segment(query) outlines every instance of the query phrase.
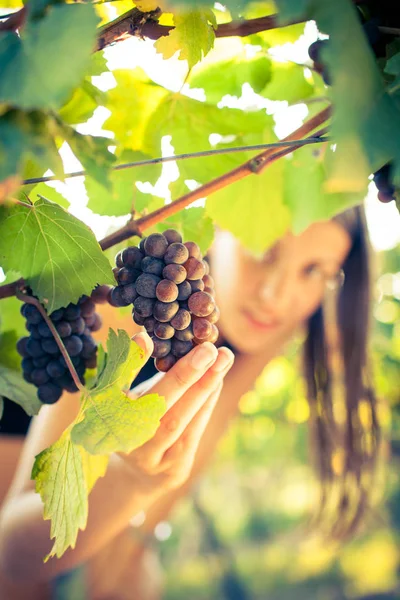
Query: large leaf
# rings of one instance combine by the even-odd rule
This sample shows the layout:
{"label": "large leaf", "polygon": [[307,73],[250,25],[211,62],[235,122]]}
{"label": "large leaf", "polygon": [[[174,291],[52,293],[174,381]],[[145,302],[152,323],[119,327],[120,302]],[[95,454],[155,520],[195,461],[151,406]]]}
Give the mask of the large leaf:
{"label": "large leaf", "polygon": [[60,107],[70,92],[80,81],[88,64],[95,43],[97,19],[94,8],[89,4],[53,6],[42,19],[28,22],[21,32],[21,37],[12,32],[5,32],[0,35],[0,101],[26,109],[48,108],[53,109]]}
{"label": "large leaf", "polygon": [[144,354],[142,349],[130,339],[125,331],[119,329],[118,334],[109,330],[107,361],[96,386],[85,395],[85,407],[83,419],[73,427],[71,434],[72,440],[77,444],[81,445],[92,454],[106,454],[117,451],[128,452],[141,445],[153,436],[158,427],[161,416],[165,413],[166,407],[164,399],[155,394],[147,395],[135,400],[128,397],[125,392],[129,389],[132,381],[139,370],[143,365]]}
{"label": "large leaf", "polygon": [[[42,405],[37,397],[36,388],[32,385],[24,381],[21,374],[14,370],[0,364],[0,395],[10,399],[20,405],[24,409],[27,414],[32,416],[38,414],[39,411]],[[0,424],[0,433],[1,431],[1,422]]]}
{"label": "large leaf", "polygon": [[171,57],[177,52],[179,52],[179,59],[187,60],[189,68],[190,68],[200,61],[209,51],[213,46],[215,35],[216,20],[212,11],[205,8],[203,9],[184,11],[180,11],[174,14],[174,27],[167,36],[159,38],[155,44],[157,51],[161,53],[166,60]]}
{"label": "large leaf", "polygon": [[163,88],[151,81],[140,68],[132,70],[117,70],[113,72],[117,85],[109,91],[106,106],[111,112],[110,116],[105,122],[102,128],[113,132],[118,143],[124,148],[135,150],[142,150],[147,123],[159,103],[168,92]]}
{"label": "large leaf", "polygon": [[235,96],[240,97],[242,93],[242,87],[244,83],[249,83],[253,90],[257,93],[261,92],[271,78],[271,61],[266,55],[257,55],[250,59],[240,55],[240,56],[211,64],[204,68],[200,66],[190,77],[189,82],[192,88],[201,88],[205,90],[207,101],[213,103],[218,103],[224,95],[229,94]]}
{"label": "large leaf", "polygon": [[[109,215],[116,216],[129,214],[132,209],[132,205],[138,211],[136,200],[139,195],[143,196],[136,186],[136,181],[155,183],[161,174],[162,164],[158,164],[141,166],[112,172],[110,176],[112,188],[111,192],[107,191],[105,188],[89,177],[86,177],[85,182],[87,193],[89,197],[88,207],[95,212],[102,215]],[[125,150],[120,157],[119,164],[134,162],[138,162],[149,158],[149,156],[139,152]]]}
{"label": "large leaf", "polygon": [[304,72],[304,68],[300,65],[289,63],[273,61],[272,66],[272,71],[271,80],[261,92],[261,95],[270,100],[282,101],[285,100],[289,103],[299,102],[308,98],[314,94],[314,87],[306,78]]}
{"label": "large leaf", "polygon": [[95,285],[101,283],[113,284],[114,280],[109,262],[103,254],[91,230],[83,223],[52,202],[41,199],[33,205],[17,205],[0,207],[0,262],[5,268],[18,270],[49,312],[66,305],[70,302],[76,302],[82,294],[90,294]]}
{"label": "large leaf", "polygon": [[75,547],[78,531],[85,528],[88,514],[88,495],[97,479],[105,474],[108,458],[104,457],[89,457],[84,449],[73,444],[70,438],[70,431],[68,428],[57,442],[36,457],[32,472],[32,477],[36,482],[36,492],[40,494],[44,504],[44,519],[51,519],[51,538],[55,538],[54,545],[45,560],[53,556],[60,557],[68,547]]}

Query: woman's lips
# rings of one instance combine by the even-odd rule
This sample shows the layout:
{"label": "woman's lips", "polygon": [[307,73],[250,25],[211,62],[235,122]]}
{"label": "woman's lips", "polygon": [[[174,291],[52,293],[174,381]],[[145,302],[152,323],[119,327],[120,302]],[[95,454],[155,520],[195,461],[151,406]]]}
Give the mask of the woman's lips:
{"label": "woman's lips", "polygon": [[251,325],[252,327],[265,331],[270,330],[274,328],[279,324],[277,320],[265,320],[261,321],[254,317],[251,313],[246,310],[243,310],[243,313],[248,321]]}

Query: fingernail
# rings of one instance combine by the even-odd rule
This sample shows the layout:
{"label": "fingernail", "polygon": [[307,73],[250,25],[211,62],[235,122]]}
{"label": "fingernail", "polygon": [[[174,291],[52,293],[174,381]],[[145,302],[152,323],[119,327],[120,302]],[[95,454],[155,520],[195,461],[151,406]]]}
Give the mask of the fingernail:
{"label": "fingernail", "polygon": [[225,352],[220,352],[218,359],[213,367],[213,370],[217,372],[221,372],[225,370],[233,361],[234,357],[233,353],[230,351],[223,351]]}
{"label": "fingernail", "polygon": [[131,339],[137,343],[143,350],[147,349],[149,337],[147,333],[145,332],[140,332],[136,334],[131,338]]}
{"label": "fingernail", "polygon": [[191,358],[191,365],[196,369],[201,369],[205,368],[217,359],[217,351],[214,345],[210,343],[205,342],[204,344],[200,344],[195,350]]}

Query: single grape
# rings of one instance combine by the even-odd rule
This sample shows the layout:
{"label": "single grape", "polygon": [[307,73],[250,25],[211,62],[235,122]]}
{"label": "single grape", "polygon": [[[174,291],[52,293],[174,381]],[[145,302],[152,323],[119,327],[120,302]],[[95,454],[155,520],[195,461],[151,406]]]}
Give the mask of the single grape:
{"label": "single grape", "polygon": [[172,302],[176,300],[178,296],[178,287],[174,282],[167,279],[164,279],[159,282],[156,288],[156,296],[158,300],[164,302],[168,303]]}
{"label": "single grape", "polygon": [[144,320],[143,324],[148,334],[150,335],[154,332],[154,328],[157,322],[153,317],[149,317]]}
{"label": "single grape", "polygon": [[176,358],[180,358],[186,355],[193,348],[193,344],[192,341],[183,341],[179,340],[174,337],[171,342],[171,352]]}
{"label": "single grape", "polygon": [[81,355],[83,359],[86,359],[91,357],[96,350],[97,348],[96,342],[94,340],[90,335],[83,335],[79,338],[82,344],[82,348]]}
{"label": "single grape", "polygon": [[83,348],[83,342],[81,338],[75,335],[71,335],[70,337],[64,339],[64,344],[67,351],[70,356],[77,356],[82,352]]}
{"label": "single grape", "polygon": [[[125,286],[117,286],[113,288],[112,287],[109,293],[108,300],[111,305],[115,307],[120,307],[127,306],[131,303],[125,299],[122,293],[122,289],[123,290]],[[133,284],[129,284],[125,287],[128,287],[128,285],[135,285]]]}
{"label": "single grape", "polygon": [[210,323],[214,324],[219,320],[220,314],[220,310],[217,305],[215,308],[211,314],[203,318],[207,319]]}
{"label": "single grape", "polygon": [[184,244],[188,250],[189,254],[189,257],[193,257],[200,260],[201,258],[201,251],[199,247],[195,242],[192,241],[188,241],[184,243]]}
{"label": "single grape", "polygon": [[207,341],[212,343],[216,342],[219,336],[219,331],[215,324],[211,324],[212,329],[211,333],[206,339],[202,339],[194,338],[194,343],[199,344],[197,343],[202,343]]}
{"label": "single grape", "polygon": [[132,314],[134,322],[140,326],[143,326],[146,319],[147,318],[142,317],[134,310]]}
{"label": "single grape", "polygon": [[167,322],[171,320],[175,316],[179,309],[179,303],[176,301],[168,303],[157,301],[154,306],[153,313],[154,317],[161,322]]}
{"label": "single grape", "polygon": [[28,351],[27,350],[27,343],[30,337],[26,336],[21,338],[17,341],[16,347],[17,351],[22,357],[26,357],[30,356]]}
{"label": "single grape", "polygon": [[198,259],[194,257],[189,257],[189,259],[185,262],[183,266],[184,266],[187,272],[187,280],[196,280],[201,279],[205,274],[205,270],[204,266],[203,261]]}
{"label": "single grape", "polygon": [[141,271],[140,270],[126,267],[122,267],[119,271],[117,279],[118,279],[118,283],[121,285],[125,285],[127,284],[134,283],[140,275]]}
{"label": "single grape", "polygon": [[35,367],[32,358],[28,357],[24,357],[21,362],[21,366],[24,372],[28,373],[30,374],[34,369]]}
{"label": "single grape", "polygon": [[193,331],[195,338],[202,340],[206,339],[211,335],[212,331],[212,325],[209,321],[204,318],[196,318],[193,322]]}
{"label": "single grape", "polygon": [[80,306],[81,310],[81,316],[84,317],[84,318],[94,314],[96,309],[96,307],[94,301],[89,298],[83,302]]}
{"label": "single grape", "polygon": [[139,246],[140,251],[144,254],[145,254],[144,243],[145,245],[146,238],[142,238],[140,241]]}
{"label": "single grape", "polygon": [[155,300],[141,296],[138,296],[135,300],[133,304],[135,312],[140,317],[144,318],[149,317],[153,315],[153,311],[155,304]]}
{"label": "single grape", "polygon": [[163,232],[164,237],[166,238],[169,244],[176,243],[176,242],[181,243],[182,243],[182,238],[181,234],[177,231],[173,229],[167,229],[167,230]]}
{"label": "single grape", "polygon": [[205,286],[203,291],[208,293],[213,297],[215,297],[215,292],[214,288]]}
{"label": "single grape", "polygon": [[53,322],[56,322],[61,320],[64,316],[64,312],[65,312],[63,308],[59,308],[61,309],[57,309],[50,314],[50,317]]}
{"label": "single grape", "polygon": [[321,63],[321,50],[325,47],[327,46],[328,40],[317,40],[310,45],[308,49],[308,53],[310,58],[313,62]]}
{"label": "single grape", "polygon": [[40,340],[33,339],[32,337],[27,341],[26,348],[26,349],[30,356],[36,358],[44,355],[45,351],[42,346],[43,343],[54,341],[52,340],[43,340],[43,342],[38,341]]}
{"label": "single grape", "polygon": [[209,275],[210,271],[210,268],[208,263],[206,259],[203,259],[203,263],[205,270],[205,274],[208,275]]}
{"label": "single grape", "polygon": [[108,285],[98,285],[92,292],[91,297],[93,301],[97,304],[103,304],[107,302],[107,299],[110,288]]}
{"label": "single grape", "polygon": [[101,316],[97,313],[95,313],[94,317],[94,321],[90,328],[92,332],[95,332],[101,329],[102,324],[102,320]]}
{"label": "single grape", "polygon": [[92,330],[92,328],[94,324],[96,319],[95,318],[96,313],[92,314],[94,315],[90,315],[86,317],[85,318],[85,326]]}
{"label": "single grape", "polygon": [[189,257],[189,253],[185,245],[177,242],[178,243],[173,243],[169,246],[164,255],[164,260],[166,264],[183,264],[187,261]]}
{"label": "single grape", "polygon": [[191,322],[191,317],[190,312],[182,308],[180,308],[176,314],[171,320],[170,322],[173,328],[177,330],[183,330],[187,328],[190,324]]}
{"label": "single grape", "polygon": [[215,303],[213,298],[210,294],[200,291],[195,293],[189,298],[188,303],[190,311],[195,315],[199,317],[203,317],[207,316],[211,314],[215,308]]}
{"label": "single grape", "polygon": [[120,295],[124,303],[124,305],[127,305],[132,304],[137,297],[138,295],[136,289],[136,283],[132,283],[122,286],[120,286]]}
{"label": "single grape", "polygon": [[144,256],[138,247],[133,246],[125,248],[122,252],[122,261],[124,266],[128,266],[137,269],[141,269],[141,262]]}
{"label": "single grape", "polygon": [[146,298],[156,298],[156,290],[157,286],[161,280],[160,278],[154,275],[145,273],[145,274],[140,275],[136,282],[136,289],[137,293]]}
{"label": "single grape", "polygon": [[157,370],[161,372],[165,372],[169,371],[176,362],[176,358],[170,353],[169,354],[163,357],[155,359],[155,366]]}
{"label": "single grape", "polygon": [[194,338],[193,327],[192,322],[188,327],[182,330],[176,330],[175,333],[175,338],[181,341],[189,341],[193,339]]}
{"label": "single grape", "polygon": [[122,268],[124,265],[122,258],[122,251],[119,251],[115,257],[115,262],[118,268]]}
{"label": "single grape", "polygon": [[206,274],[202,277],[205,287],[215,288],[214,287],[214,280],[211,275],[207,274]]}
{"label": "single grape", "polygon": [[52,404],[58,401],[62,394],[62,388],[50,382],[38,387],[38,397],[41,402],[45,404]]}
{"label": "single grape", "polygon": [[36,325],[30,324],[26,322],[26,327],[27,329],[30,333],[32,338],[37,339],[35,340],[40,340],[41,338],[40,334],[38,330],[38,325]]}
{"label": "single grape", "polygon": [[64,318],[69,321],[69,320],[73,320],[81,316],[81,309],[79,305],[77,305],[70,303],[66,308],[64,312]]}
{"label": "single grape", "polygon": [[196,280],[192,280],[189,282],[191,287],[191,292],[193,293],[201,291],[203,291],[205,287],[205,285],[202,279],[198,279]]}
{"label": "single grape", "polygon": [[59,349],[57,344],[55,340],[53,339],[43,339],[41,343],[41,346],[43,350],[43,352],[50,354],[57,354],[59,353]]}
{"label": "single grape", "polygon": [[152,274],[157,276],[161,276],[165,264],[162,259],[157,258],[150,256],[146,256],[141,263],[141,268],[144,273]]}
{"label": "single grape", "polygon": [[64,365],[57,359],[53,359],[48,363],[46,367],[47,373],[50,378],[60,377],[61,376],[65,373],[66,369]]}
{"label": "single grape", "polygon": [[52,356],[48,354],[44,354],[46,355],[36,358],[32,359],[34,367],[37,368],[41,368],[46,367],[49,362],[52,358]]}
{"label": "single grape", "polygon": [[178,295],[177,300],[181,302],[187,300],[190,296],[192,294],[192,290],[191,285],[189,281],[185,281],[180,284],[178,284]]}
{"label": "single grape", "polygon": [[169,339],[173,337],[175,332],[174,328],[169,324],[167,323],[162,323],[160,322],[155,324],[154,331],[155,336],[160,339],[165,340]]}
{"label": "single grape", "polygon": [[79,317],[79,318],[69,322],[70,328],[70,333],[66,333],[68,334],[63,337],[68,337],[68,335],[74,334],[79,335],[83,334],[85,329],[86,325],[85,321],[83,317]]}
{"label": "single grape", "polygon": [[153,351],[151,355],[154,358],[161,358],[167,355],[171,350],[171,342],[168,338],[168,340],[162,340],[158,338],[154,335],[152,338],[154,346]]}
{"label": "single grape", "polygon": [[113,267],[112,270],[114,277],[116,282],[118,282],[118,275],[120,270],[121,269],[117,267]]}
{"label": "single grape", "polygon": [[[62,339],[63,338],[70,336],[72,332],[72,327],[70,322],[62,320],[62,321],[57,322],[55,325],[56,329]],[[79,317],[78,318],[71,322],[74,322],[80,320],[78,319],[84,320]]]}
{"label": "single grape", "polygon": [[185,281],[187,274],[186,269],[181,265],[172,263],[165,266],[162,272],[164,278],[172,281],[176,284],[179,284]]}
{"label": "single grape", "polygon": [[31,377],[31,373],[30,373],[23,371],[22,375],[23,375],[24,380],[28,383],[33,383]]}
{"label": "single grape", "polygon": [[49,376],[47,372],[46,368],[35,368],[31,373],[31,379],[33,384],[38,387],[48,382],[49,380]]}
{"label": "single grape", "polygon": [[146,255],[155,257],[156,258],[162,258],[166,251],[168,246],[168,242],[166,238],[162,234],[158,233],[153,233],[146,238],[144,244],[144,248]]}
{"label": "single grape", "polygon": [[35,306],[31,304],[27,304],[25,309],[24,314],[26,321],[30,324],[37,325],[43,321],[42,315],[41,315],[39,311]]}
{"label": "single grape", "polygon": [[382,191],[379,191],[377,195],[379,201],[383,203],[388,203],[396,199],[394,197],[393,195],[390,195]]}
{"label": "single grape", "polygon": [[86,360],[86,368],[90,369],[95,368],[96,368],[97,364],[97,358],[96,354],[93,354],[91,357]]}

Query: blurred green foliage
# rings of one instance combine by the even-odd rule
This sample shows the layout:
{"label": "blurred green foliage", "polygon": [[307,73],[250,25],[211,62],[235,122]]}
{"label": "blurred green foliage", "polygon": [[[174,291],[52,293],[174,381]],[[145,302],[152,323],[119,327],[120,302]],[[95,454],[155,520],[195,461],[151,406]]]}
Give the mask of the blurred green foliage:
{"label": "blurred green foliage", "polygon": [[354,539],[341,545],[323,540],[306,524],[318,506],[318,482],[310,465],[307,422],[309,414],[299,362],[301,339],[296,340],[286,354],[270,363],[258,380],[254,390],[242,397],[239,415],[221,442],[214,462],[198,483],[191,496],[182,501],[167,523],[159,524],[156,533],[160,540],[161,556],[166,575],[165,600],[335,600],[394,600],[400,598],[400,390],[400,254],[394,250],[377,255],[379,273],[372,328],[372,354],[377,393],[380,401],[380,415],[385,441],[382,452],[386,467],[378,469],[374,504],[368,512],[365,527]]}

